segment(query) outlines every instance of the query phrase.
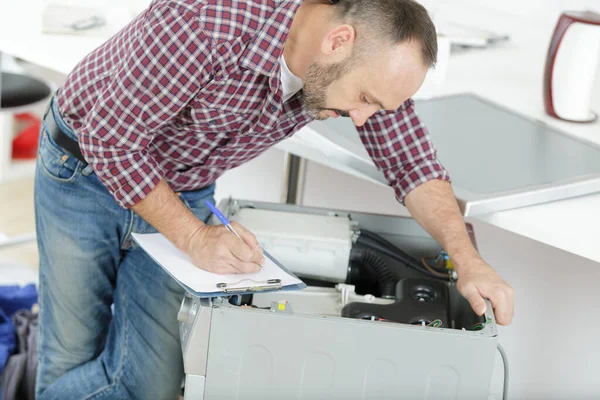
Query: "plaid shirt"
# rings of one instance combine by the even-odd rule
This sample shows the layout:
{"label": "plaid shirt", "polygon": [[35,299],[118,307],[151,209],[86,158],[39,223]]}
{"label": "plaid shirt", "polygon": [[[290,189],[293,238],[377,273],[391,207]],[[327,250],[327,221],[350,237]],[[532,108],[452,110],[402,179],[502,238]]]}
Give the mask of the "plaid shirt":
{"label": "plaid shirt", "polygon": [[[104,44],[83,59],[69,75],[56,97],[59,109],[66,122],[76,131],[82,152],[97,175],[122,207],[131,207],[144,198],[163,177],[175,191],[194,190],[213,183],[222,173],[252,159],[312,121],[312,117],[304,110],[301,90],[283,104],[280,76],[279,58],[295,13],[302,0],[249,0],[245,1],[197,0],[154,0],[149,8]],[[382,171],[402,204],[408,192],[430,179],[449,179],[448,173],[439,162],[425,127],[415,113],[413,103],[410,99],[397,111],[381,111],[372,116],[358,131],[366,149],[377,167]]]}

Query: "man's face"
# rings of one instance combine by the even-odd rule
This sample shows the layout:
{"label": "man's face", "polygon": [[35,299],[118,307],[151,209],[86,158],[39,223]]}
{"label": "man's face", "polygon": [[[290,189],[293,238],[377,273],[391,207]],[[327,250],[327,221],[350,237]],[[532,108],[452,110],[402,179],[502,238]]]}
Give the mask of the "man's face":
{"label": "man's face", "polygon": [[399,108],[405,101],[416,93],[422,84],[427,73],[427,67],[421,60],[419,43],[410,41],[382,50],[372,56],[362,57],[367,62],[359,63],[356,54],[336,63],[327,63],[315,62],[309,66],[304,82],[304,99],[306,109],[318,119],[341,116],[351,117],[356,126],[362,126],[370,116],[382,109],[393,110]]}

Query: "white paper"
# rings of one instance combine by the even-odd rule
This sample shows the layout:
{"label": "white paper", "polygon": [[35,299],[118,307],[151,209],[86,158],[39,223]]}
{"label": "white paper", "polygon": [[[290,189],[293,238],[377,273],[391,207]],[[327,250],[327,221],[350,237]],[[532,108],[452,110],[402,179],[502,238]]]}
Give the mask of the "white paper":
{"label": "white paper", "polygon": [[264,268],[260,272],[249,274],[235,274],[221,275],[209,272],[196,267],[188,256],[176,247],[160,233],[150,234],[138,234],[134,233],[133,237],[140,246],[173,277],[197,293],[209,293],[222,291],[216,287],[218,283],[227,283],[230,288],[253,286],[257,284],[263,284],[270,279],[280,279],[282,287],[287,286],[301,284],[300,280],[284,271],[269,257],[265,256]]}

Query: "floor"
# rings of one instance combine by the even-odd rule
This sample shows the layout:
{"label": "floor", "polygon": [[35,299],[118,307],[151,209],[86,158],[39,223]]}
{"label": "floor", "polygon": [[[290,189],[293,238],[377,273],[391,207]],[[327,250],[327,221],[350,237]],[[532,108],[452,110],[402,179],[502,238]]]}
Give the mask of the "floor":
{"label": "floor", "polygon": [[[21,235],[34,233],[35,229],[33,198],[33,178],[0,184],[0,244],[2,236],[13,237]],[[0,246],[0,283],[21,283],[37,279],[38,253],[36,243],[32,241],[28,243],[7,247]]]}

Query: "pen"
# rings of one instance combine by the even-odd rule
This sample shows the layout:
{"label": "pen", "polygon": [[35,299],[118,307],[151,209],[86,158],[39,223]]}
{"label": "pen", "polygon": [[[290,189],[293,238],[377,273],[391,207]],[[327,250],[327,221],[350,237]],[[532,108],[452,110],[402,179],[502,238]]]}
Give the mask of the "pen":
{"label": "pen", "polygon": [[[221,213],[219,209],[210,202],[211,201],[206,200],[205,202],[209,208],[213,213],[226,228],[231,232],[236,235],[239,239],[243,241],[243,240],[239,235],[233,228],[230,222],[225,215]],[[261,264],[259,264],[261,268],[265,267]]]}

